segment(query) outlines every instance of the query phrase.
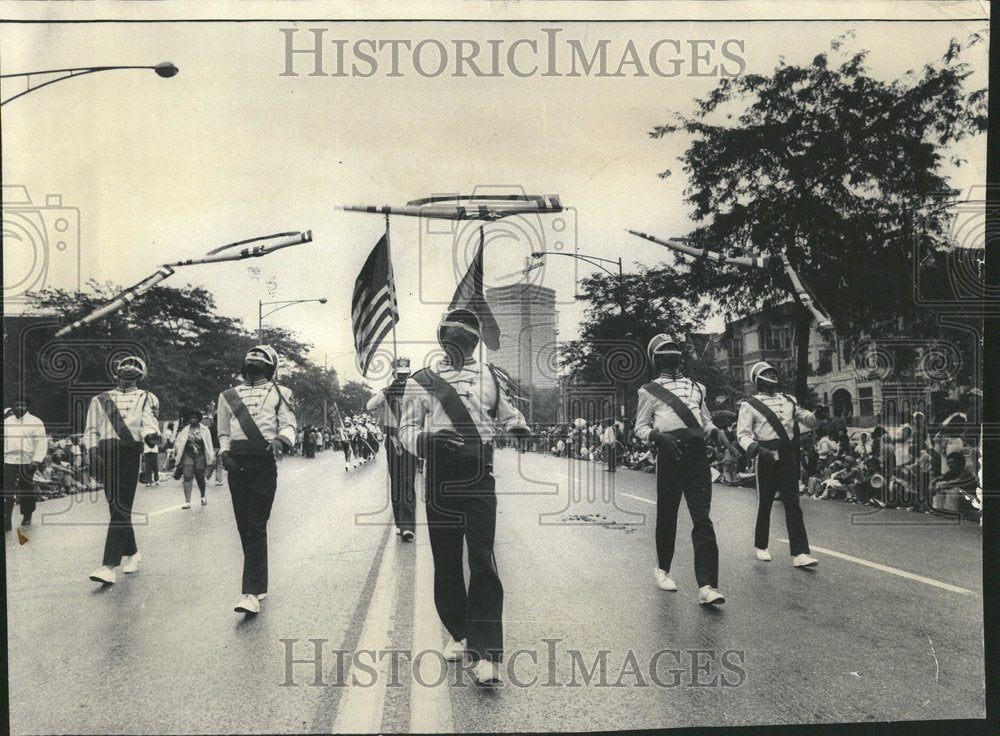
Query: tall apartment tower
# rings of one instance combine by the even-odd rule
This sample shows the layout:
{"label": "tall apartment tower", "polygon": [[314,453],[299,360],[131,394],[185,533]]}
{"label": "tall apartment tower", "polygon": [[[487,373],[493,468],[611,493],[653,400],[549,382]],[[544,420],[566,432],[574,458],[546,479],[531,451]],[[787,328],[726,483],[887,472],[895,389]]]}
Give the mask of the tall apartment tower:
{"label": "tall apartment tower", "polygon": [[488,359],[509,373],[525,390],[551,388],[557,386],[557,313],[555,307],[555,291],[551,288],[522,283],[486,289],[486,298],[501,331],[500,350],[488,351]]}

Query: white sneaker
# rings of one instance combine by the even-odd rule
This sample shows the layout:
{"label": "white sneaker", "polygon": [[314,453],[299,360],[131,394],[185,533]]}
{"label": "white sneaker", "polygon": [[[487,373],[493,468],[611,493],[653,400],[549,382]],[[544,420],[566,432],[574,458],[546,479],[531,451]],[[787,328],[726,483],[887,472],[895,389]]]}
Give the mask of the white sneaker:
{"label": "white sneaker", "polygon": [[139,562],[141,561],[141,553],[137,551],[135,555],[124,557],[122,564],[122,572],[126,574],[135,573],[138,569]]}
{"label": "white sneaker", "polygon": [[201,505],[205,506],[206,504],[207,506],[207,498],[205,497],[201,497]]}
{"label": "white sneaker", "polygon": [[464,658],[466,650],[466,640],[457,641],[451,638],[442,651],[443,658],[447,661],[460,661]]}
{"label": "white sneaker", "polygon": [[499,665],[497,663],[485,660],[479,660],[473,667],[471,672],[476,685],[490,687],[502,684],[502,679]]}
{"label": "white sneaker", "polygon": [[181,508],[186,510],[191,508],[191,504],[189,503],[184,503]]}
{"label": "white sneaker", "polygon": [[677,591],[677,586],[670,576],[668,571],[664,571],[657,567],[654,571],[657,585],[661,590],[670,591]]}
{"label": "white sneaker", "polygon": [[115,573],[112,567],[102,566],[90,574],[89,579],[93,581],[108,585],[114,584],[116,580]]}
{"label": "white sneaker", "polygon": [[793,566],[805,568],[810,567],[814,567],[818,565],[818,560],[806,554],[798,554],[793,559]]}
{"label": "white sneaker", "polygon": [[772,558],[767,548],[763,549],[755,548],[755,555],[757,560],[764,561],[771,561]]}
{"label": "white sneaker", "polygon": [[257,614],[260,610],[259,600],[256,596],[247,594],[242,597],[239,602],[234,608],[234,611],[249,614]]}
{"label": "white sneaker", "polygon": [[699,589],[699,603],[703,605],[718,605],[725,602],[724,596],[717,590],[706,584]]}
{"label": "white sneaker", "polygon": [[403,540],[408,542],[414,540],[414,532],[409,530],[404,530],[401,535]]}
{"label": "white sneaker", "polygon": [[263,600],[267,597],[268,593],[266,592],[262,592],[264,593],[261,593],[256,596],[259,602]]}

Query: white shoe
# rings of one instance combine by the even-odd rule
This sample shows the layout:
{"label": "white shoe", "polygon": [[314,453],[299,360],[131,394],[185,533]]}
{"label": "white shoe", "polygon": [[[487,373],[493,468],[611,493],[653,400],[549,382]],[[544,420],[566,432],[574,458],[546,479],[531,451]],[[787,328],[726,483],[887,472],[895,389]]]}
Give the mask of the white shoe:
{"label": "white shoe", "polygon": [[93,581],[108,585],[114,584],[116,580],[115,573],[112,567],[102,566],[90,574],[89,579]]}
{"label": "white shoe", "polygon": [[205,506],[206,504],[207,506],[207,498],[205,497],[201,497],[201,505]]}
{"label": "white shoe", "polygon": [[409,530],[405,530],[401,534],[403,541],[409,542],[414,539],[414,532]]}
{"label": "white shoe", "polygon": [[267,597],[268,593],[266,592],[262,592],[264,593],[261,593],[256,596],[259,602],[263,600]]}
{"label": "white shoe", "polygon": [[706,584],[699,589],[699,603],[703,605],[718,605],[725,602],[724,596],[717,590]]}
{"label": "white shoe", "polygon": [[755,555],[757,560],[762,561],[771,561],[772,558],[767,548],[761,549],[755,548]]}
{"label": "white shoe", "polygon": [[181,508],[186,510],[191,508],[191,504],[186,502],[186,503],[183,504]]}
{"label": "white shoe", "polygon": [[260,610],[259,600],[256,596],[247,594],[242,597],[239,602],[234,608],[234,611],[249,614],[257,614]]}
{"label": "white shoe", "polygon": [[457,641],[451,638],[442,651],[443,658],[447,661],[460,661],[464,658],[466,650],[466,640]]}
{"label": "white shoe", "polygon": [[474,680],[477,685],[490,687],[502,684],[502,679],[499,665],[495,662],[484,660],[479,660],[473,667],[471,672]]}
{"label": "white shoe", "polygon": [[677,586],[670,576],[668,571],[664,571],[657,567],[655,570],[655,576],[657,585],[661,590],[670,591],[677,591]]}
{"label": "white shoe", "polygon": [[125,557],[122,563],[122,572],[126,574],[135,573],[138,569],[139,562],[141,561],[141,553],[137,551],[135,555]]}
{"label": "white shoe", "polygon": [[806,554],[798,554],[793,559],[793,566],[805,568],[810,567],[814,567],[818,565],[818,560]]}

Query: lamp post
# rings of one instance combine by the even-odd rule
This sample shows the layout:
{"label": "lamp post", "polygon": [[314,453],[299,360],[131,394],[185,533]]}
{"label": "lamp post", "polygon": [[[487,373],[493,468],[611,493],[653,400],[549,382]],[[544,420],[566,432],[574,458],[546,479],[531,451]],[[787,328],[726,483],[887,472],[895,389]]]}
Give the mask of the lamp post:
{"label": "lamp post", "polygon": [[[622,262],[621,258],[615,259],[608,259],[584,254],[555,252],[533,252],[532,257],[538,259],[548,256],[565,256],[577,259],[591,264],[612,276],[617,276],[619,285],[618,290],[618,297],[620,312],[623,316],[625,313],[625,304],[624,281]],[[606,264],[617,265],[617,274],[602,264]]]}
{"label": "lamp post", "polygon": [[[549,252],[533,252],[531,256],[539,260],[545,256],[566,256],[589,263],[612,276],[618,276],[618,298],[620,315],[624,317],[626,311],[625,304],[625,285],[621,258],[615,259],[609,259],[590,255],[575,253]],[[625,396],[623,387],[620,408],[621,419],[624,426],[626,417]],[[603,264],[617,265],[617,275]]]}
{"label": "lamp post", "polygon": [[[322,304],[326,303],[327,299],[325,298],[278,301],[266,302],[259,301],[258,314],[258,342],[263,343],[262,328],[263,318],[272,314],[284,308],[295,304],[315,302]],[[263,308],[268,306],[275,307],[265,313]]]}
{"label": "lamp post", "polygon": [[[67,79],[103,71],[145,69],[153,70],[160,78],[170,78],[178,74],[178,69],[172,62],[164,62],[154,65],[100,66],[35,71],[7,74],[0,74],[0,79],[26,78],[28,85],[27,89],[2,100],[0,106],[7,104],[34,91]],[[31,77],[56,74],[62,75],[33,86],[31,84]]]}

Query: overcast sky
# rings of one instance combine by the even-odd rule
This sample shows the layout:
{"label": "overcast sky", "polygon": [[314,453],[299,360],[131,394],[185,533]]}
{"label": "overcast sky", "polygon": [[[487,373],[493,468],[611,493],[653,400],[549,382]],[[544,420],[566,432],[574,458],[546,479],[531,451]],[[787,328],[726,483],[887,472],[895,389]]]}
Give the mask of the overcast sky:
{"label": "overcast sky", "polygon": [[[203,284],[215,294],[220,310],[256,326],[257,301],[328,297],[327,305],[296,305],[269,318],[315,345],[312,358],[322,364],[325,354],[344,380],[356,378],[349,315],[353,279],[384,227],[380,217],[336,211],[341,203],[402,204],[411,199],[484,187],[522,187],[528,194],[558,194],[571,211],[560,234],[552,217],[540,218],[547,248],[576,236],[580,252],[647,265],[673,261],[671,253],[624,233],[626,226],[666,236],[683,235],[692,228],[683,199],[684,179],[675,160],[688,142],[681,136],[655,142],[646,133],[676,111],[688,113],[718,77],[691,77],[689,53],[681,76],[605,78],[540,77],[454,78],[449,72],[429,79],[417,74],[404,50],[400,77],[360,77],[307,76],[312,62],[296,60],[299,77],[285,77],[284,23],[5,26],[0,59],[4,72],[91,65],[176,63],[181,74],[165,81],[146,71],[110,72],[61,83],[18,100],[3,110],[3,184],[25,184],[36,205],[53,193],[79,212],[80,277],[131,285],[168,260],[196,256],[223,243],[284,230],[312,229],[315,242],[251,261],[180,270],[167,284]],[[591,45],[606,37],[615,67],[629,38],[644,52],[660,39],[740,40],[747,72],[771,72],[781,54],[791,63],[807,62],[849,27],[858,30],[851,47],[871,49],[870,66],[875,75],[889,80],[942,55],[951,36],[963,38],[983,23],[684,23],[643,24],[498,24],[304,23],[295,43],[311,44],[306,28],[326,27],[325,39],[347,39],[347,64],[356,39],[438,39],[451,49],[456,39],[510,43],[520,38],[544,41],[543,28],[563,28],[562,35]],[[433,341],[435,324],[464,266],[474,228],[458,227],[459,233],[427,232],[416,218],[392,219],[393,257],[401,309],[400,341]],[[553,258],[539,280],[560,295],[560,339],[572,339],[583,311],[572,302],[575,279],[590,268],[566,258]],[[487,284],[513,282],[496,277],[518,269],[535,244],[516,234],[520,226],[493,225],[486,261]],[[984,181],[985,137],[959,152],[970,162],[954,182],[963,187]],[[70,250],[52,253],[46,283],[67,287],[77,278]],[[6,273],[25,272],[25,252],[5,249]],[[974,82],[985,85],[987,47],[982,43],[969,58],[979,67]],[[325,46],[326,73],[333,71],[335,46]],[[665,182],[655,175],[667,167],[676,175]]]}

